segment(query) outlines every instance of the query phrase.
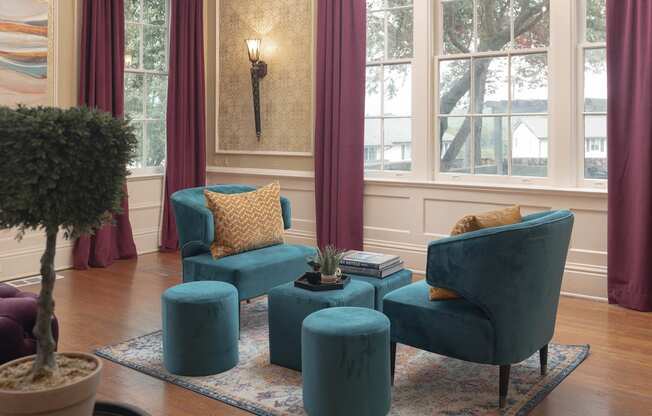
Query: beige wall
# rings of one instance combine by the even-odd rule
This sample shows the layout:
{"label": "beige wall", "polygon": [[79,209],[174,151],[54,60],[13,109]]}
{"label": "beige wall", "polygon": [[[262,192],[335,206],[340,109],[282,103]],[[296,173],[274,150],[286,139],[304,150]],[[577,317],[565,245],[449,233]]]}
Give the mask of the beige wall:
{"label": "beige wall", "polygon": [[[81,0],[52,0],[53,4],[53,29],[55,34],[53,38],[54,55],[50,59],[54,66],[52,83],[56,86],[56,101],[60,107],[76,106],[78,91],[78,65],[80,10]],[[128,181],[130,216],[136,246],[139,254],[158,250],[161,209],[162,176],[158,175],[130,177]],[[45,246],[45,240],[41,231],[29,231],[20,242],[15,240],[16,230],[0,230],[0,281],[20,277],[34,275],[39,272],[39,260]],[[73,243],[60,236],[57,246],[57,253],[55,264],[57,270],[69,268],[72,264]]]}
{"label": "beige wall", "polygon": [[[221,0],[205,2],[206,29],[207,141],[207,165],[212,166],[250,167],[297,170],[313,170],[312,150],[313,49],[313,0],[286,0],[271,2],[260,0]],[[269,64],[269,74],[261,82],[261,112],[263,136],[259,143],[255,138],[249,67],[244,41],[247,37],[260,37],[263,42],[262,58]],[[288,156],[277,152],[294,153]],[[220,143],[216,153],[216,141]],[[216,99],[219,90],[219,105]],[[222,24],[217,25],[218,18]]]}

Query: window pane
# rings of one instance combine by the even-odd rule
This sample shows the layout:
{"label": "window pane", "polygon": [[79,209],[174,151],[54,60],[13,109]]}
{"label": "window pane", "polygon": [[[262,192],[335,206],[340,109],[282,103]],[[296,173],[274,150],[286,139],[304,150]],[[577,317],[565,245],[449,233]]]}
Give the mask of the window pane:
{"label": "window pane", "polygon": [[163,26],[152,26],[144,25],[144,68],[150,70],[165,71],[167,66],[166,57],[166,45],[167,37],[166,28]]}
{"label": "window pane", "polygon": [[140,0],[125,0],[125,21],[140,22],[141,20],[141,4]]}
{"label": "window pane", "polygon": [[366,170],[381,170],[381,126],[382,120],[377,118],[375,119],[365,119],[364,146],[364,161]]}
{"label": "window pane", "polygon": [[547,54],[527,54],[529,55],[512,56],[512,105],[511,109],[512,113],[542,113],[548,111],[548,79]]}
{"label": "window pane", "polygon": [[134,154],[134,158],[130,165],[133,168],[141,168],[144,166],[143,163],[143,121],[131,121],[130,125],[131,124],[134,128],[134,133],[136,137],[138,142]]}
{"label": "window pane", "polygon": [[586,0],[586,40],[589,42],[602,42],[606,41],[606,0]]}
{"label": "window pane", "polygon": [[147,75],[147,97],[146,106],[147,118],[164,118],[167,105],[166,99],[167,93],[167,76],[155,75]]}
{"label": "window pane", "polygon": [[413,25],[412,8],[403,8],[387,12],[387,25],[388,59],[411,58],[413,55]]}
{"label": "window pane", "polygon": [[367,55],[367,61],[373,61],[382,60],[385,55],[384,51],[385,45],[384,20],[384,12],[367,13],[367,37],[366,41]]}
{"label": "window pane", "polygon": [[470,51],[473,34],[473,0],[443,0],[441,3],[442,7],[443,25],[443,54],[466,53]]}
{"label": "window pane", "polygon": [[126,72],[124,76],[125,78],[125,111],[127,115],[133,119],[138,118],[143,118],[144,114],[143,111],[144,77],[142,74],[138,74]]}
{"label": "window pane", "polygon": [[365,108],[365,116],[380,116],[381,110],[381,66],[368,66],[366,69],[366,85]]}
{"label": "window pane", "polygon": [[474,88],[475,112],[488,114],[497,113],[506,113],[508,109],[509,94],[508,57],[493,57],[491,58],[482,58],[474,60]]}
{"label": "window pane", "polygon": [[548,46],[549,42],[549,15],[550,11],[549,0],[520,0],[513,1],[514,13],[514,48],[535,48]]}
{"label": "window pane", "polygon": [[394,170],[407,171],[411,170],[411,118],[392,118],[384,120],[384,170]]}
{"label": "window pane", "polygon": [[382,0],[367,0],[367,11],[372,10],[379,9],[384,7],[384,1]]}
{"label": "window pane", "polygon": [[462,60],[450,60],[440,61],[439,66],[439,76],[440,106],[439,110],[440,114],[466,114],[469,110],[470,69],[470,59]]}
{"label": "window pane", "polygon": [[148,167],[155,167],[162,166],[165,160],[166,148],[166,128],[164,120],[159,120],[155,121],[147,121],[147,149],[146,162]]}
{"label": "window pane", "polygon": [[407,116],[411,115],[411,90],[412,86],[411,73],[411,64],[399,64],[397,65],[388,65],[384,66],[384,111],[385,115],[394,116]]}
{"label": "window pane", "polygon": [[475,174],[490,174],[507,175],[508,171],[509,145],[509,122],[507,117],[479,117],[474,119],[475,137]]}
{"label": "window pane", "polygon": [[394,7],[407,6],[412,5],[413,1],[411,0],[387,0],[387,3],[388,7]]}
{"label": "window pane", "polygon": [[469,139],[470,139],[470,117],[440,117],[440,153],[441,157],[440,164],[440,172],[470,173],[471,164]]}
{"label": "window pane", "polygon": [[167,0],[147,0],[144,2],[145,8],[145,19],[146,23],[157,25],[166,25],[166,6]]}
{"label": "window pane", "polygon": [[476,2],[478,23],[476,44],[477,43],[477,51],[496,51],[506,49],[510,46],[511,33],[510,10],[509,12],[510,0],[495,0],[493,1],[482,1]]}
{"label": "window pane", "polygon": [[140,25],[136,24],[129,24],[129,22],[126,26],[125,55],[125,68],[139,68],[140,64],[140,41],[141,43]]}
{"label": "window pane", "polygon": [[528,176],[543,177],[547,176],[548,146],[548,118],[540,116],[512,117],[512,175],[521,176]]}
{"label": "window pane", "polygon": [[584,60],[584,111],[589,112],[607,112],[607,84],[606,51],[603,47],[598,49],[586,49]]}
{"label": "window pane", "polygon": [[607,179],[607,121],[606,116],[585,116],[584,124],[585,138],[585,163],[584,176],[588,179]]}

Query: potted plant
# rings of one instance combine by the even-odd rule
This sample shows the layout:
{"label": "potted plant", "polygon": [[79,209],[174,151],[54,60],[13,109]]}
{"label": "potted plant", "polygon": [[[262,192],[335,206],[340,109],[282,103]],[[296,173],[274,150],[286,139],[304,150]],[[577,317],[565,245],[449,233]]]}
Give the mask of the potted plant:
{"label": "potted plant", "polygon": [[0,415],[45,415],[88,416],[92,414],[102,366],[101,361],[93,355],[75,352],[55,353],[56,346],[50,329],[54,308],[53,292],[55,281],[54,263],[57,238],[61,232],[65,238],[74,238],[82,233],[89,233],[112,219],[110,212],[119,212],[128,166],[137,144],[133,130],[126,120],[116,119],[109,114],[85,108],[64,109],[45,107],[19,107],[15,109],[0,106],[0,228],[17,228],[17,238],[21,238],[27,230],[42,230],[46,238],[46,247],[41,259],[41,288],[38,300],[38,314],[33,332],[37,342],[37,355],[18,359],[0,366]]}
{"label": "potted plant", "polygon": [[344,255],[344,252],[339,250],[335,246],[328,245],[323,250],[317,247],[317,253],[313,259],[313,263],[318,266],[318,269],[321,274],[321,283],[335,283],[340,279],[341,273],[339,268],[340,262]]}

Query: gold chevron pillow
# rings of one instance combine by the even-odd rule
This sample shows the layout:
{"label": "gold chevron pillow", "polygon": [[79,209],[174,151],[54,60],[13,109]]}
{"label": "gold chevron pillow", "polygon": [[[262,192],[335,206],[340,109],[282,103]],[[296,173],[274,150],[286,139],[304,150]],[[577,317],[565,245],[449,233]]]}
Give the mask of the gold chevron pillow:
{"label": "gold chevron pillow", "polygon": [[[482,214],[468,215],[458,221],[451,232],[451,236],[479,230],[481,229],[494,227],[513,224],[521,222],[522,218],[519,204],[502,209],[488,212]],[[432,301],[454,299],[460,298],[457,293],[448,289],[429,286],[429,299]]]}
{"label": "gold chevron pillow", "polygon": [[226,194],[204,190],[207,207],[213,212],[215,228],[215,238],[211,246],[212,256],[216,259],[254,249],[284,243],[284,226],[280,201],[280,186],[277,181],[253,191],[234,194]]}

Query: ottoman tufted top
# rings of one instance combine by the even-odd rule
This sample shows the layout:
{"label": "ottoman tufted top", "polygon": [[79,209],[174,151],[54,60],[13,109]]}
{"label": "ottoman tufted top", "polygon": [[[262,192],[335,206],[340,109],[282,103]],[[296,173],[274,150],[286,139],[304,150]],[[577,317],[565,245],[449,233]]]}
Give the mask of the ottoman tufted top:
{"label": "ottoman tufted top", "polygon": [[167,289],[163,294],[163,298],[166,302],[195,304],[202,303],[211,303],[221,299],[233,296],[237,297],[237,289],[232,285],[228,283],[216,281],[198,281],[178,285]]}
{"label": "ottoman tufted top", "polygon": [[356,307],[336,307],[321,310],[313,313],[306,318],[303,323],[304,330],[314,333],[330,336],[350,336],[367,335],[389,330],[390,323],[388,318],[384,314],[372,309]]}

